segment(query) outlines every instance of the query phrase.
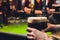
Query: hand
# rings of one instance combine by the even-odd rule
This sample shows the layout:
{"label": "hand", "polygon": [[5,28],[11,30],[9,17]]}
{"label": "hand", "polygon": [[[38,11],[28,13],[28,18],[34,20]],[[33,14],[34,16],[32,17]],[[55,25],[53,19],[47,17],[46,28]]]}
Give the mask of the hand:
{"label": "hand", "polygon": [[1,15],[3,13],[1,12],[0,12]]}
{"label": "hand", "polygon": [[[27,31],[28,29],[27,37],[28,39],[39,40],[49,40],[49,39],[46,33],[33,28],[28,28]],[[29,32],[30,31],[32,32]]]}
{"label": "hand", "polygon": [[22,10],[17,10],[18,13],[23,12],[25,11]]}
{"label": "hand", "polygon": [[28,15],[29,14],[31,13],[31,9],[26,7],[24,9],[24,13],[25,11]]}
{"label": "hand", "polygon": [[35,10],[35,14],[42,14],[42,11],[39,10]]}

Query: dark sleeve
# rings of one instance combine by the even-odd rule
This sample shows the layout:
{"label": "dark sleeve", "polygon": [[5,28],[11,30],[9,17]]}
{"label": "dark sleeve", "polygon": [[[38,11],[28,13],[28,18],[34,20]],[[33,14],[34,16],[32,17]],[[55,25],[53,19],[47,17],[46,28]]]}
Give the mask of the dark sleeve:
{"label": "dark sleeve", "polygon": [[60,31],[60,27],[50,27],[52,28],[48,28],[48,29],[44,31],[46,32],[50,32],[55,33]]}
{"label": "dark sleeve", "polygon": [[37,3],[35,3],[34,8],[34,10],[42,10],[43,6],[43,5],[42,1],[39,6]]}
{"label": "dark sleeve", "polygon": [[54,0],[50,0],[50,1],[47,6],[47,7],[52,8],[52,4],[54,4]]}
{"label": "dark sleeve", "polygon": [[1,5],[0,7],[0,11],[2,11],[3,10]]}
{"label": "dark sleeve", "polygon": [[48,3],[47,7],[52,8],[52,3]]}
{"label": "dark sleeve", "polygon": [[57,23],[56,19],[52,16],[50,17],[49,18],[49,22],[52,24],[56,24]]}
{"label": "dark sleeve", "polygon": [[27,2],[26,1],[24,7],[28,7],[29,3]]}
{"label": "dark sleeve", "polygon": [[17,10],[21,10],[22,9],[22,5],[21,0],[17,0],[17,2],[15,1],[16,2],[16,6]]}
{"label": "dark sleeve", "polygon": [[43,6],[43,5],[42,1],[40,5],[40,10],[42,10]]}
{"label": "dark sleeve", "polygon": [[43,4],[42,2],[41,9],[43,8]]}

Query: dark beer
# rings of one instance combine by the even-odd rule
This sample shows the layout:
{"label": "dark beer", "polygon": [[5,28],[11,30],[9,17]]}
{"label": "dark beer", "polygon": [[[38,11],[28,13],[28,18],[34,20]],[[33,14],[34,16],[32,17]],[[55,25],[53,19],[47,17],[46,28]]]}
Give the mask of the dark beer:
{"label": "dark beer", "polygon": [[43,30],[43,29],[47,28],[47,18],[45,17],[29,17],[28,20],[28,27],[35,28],[39,30]]}

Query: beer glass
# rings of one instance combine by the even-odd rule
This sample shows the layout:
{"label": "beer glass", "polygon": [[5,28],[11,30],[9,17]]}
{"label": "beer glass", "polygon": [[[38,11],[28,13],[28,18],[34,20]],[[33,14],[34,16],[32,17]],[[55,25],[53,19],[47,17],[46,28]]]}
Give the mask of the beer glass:
{"label": "beer glass", "polygon": [[43,29],[47,28],[47,17],[29,17],[27,23],[28,21],[28,27],[34,28],[39,30],[43,30]]}

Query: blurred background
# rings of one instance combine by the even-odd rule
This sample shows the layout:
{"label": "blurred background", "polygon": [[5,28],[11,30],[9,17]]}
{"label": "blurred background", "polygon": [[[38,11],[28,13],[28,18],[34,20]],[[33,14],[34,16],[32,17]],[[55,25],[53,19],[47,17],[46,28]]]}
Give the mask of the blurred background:
{"label": "blurred background", "polygon": [[[49,18],[52,18],[52,21],[49,22],[53,24],[60,24],[60,0],[0,0],[0,32],[3,32],[3,33],[11,33],[11,34],[21,34],[21,35],[26,35],[27,33],[26,30],[28,26],[27,19],[28,17],[41,17],[42,16],[44,17],[44,16],[47,17],[49,19]],[[54,20],[54,18],[56,19]],[[56,21],[55,21],[56,20]],[[48,34],[49,34],[49,33]]]}

